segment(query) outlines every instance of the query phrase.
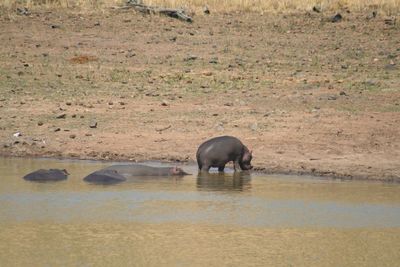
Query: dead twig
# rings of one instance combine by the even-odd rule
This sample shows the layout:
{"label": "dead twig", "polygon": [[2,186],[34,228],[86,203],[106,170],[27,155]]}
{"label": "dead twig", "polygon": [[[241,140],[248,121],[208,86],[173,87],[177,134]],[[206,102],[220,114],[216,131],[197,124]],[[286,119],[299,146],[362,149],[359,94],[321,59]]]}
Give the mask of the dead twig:
{"label": "dead twig", "polygon": [[140,1],[136,1],[128,0],[127,4],[126,6],[118,7],[118,9],[127,9],[132,8],[137,11],[146,14],[160,14],[168,16],[174,18],[179,19],[183,21],[191,23],[193,20],[190,16],[186,15],[184,10],[182,9],[162,8],[164,7],[149,6],[143,5]]}

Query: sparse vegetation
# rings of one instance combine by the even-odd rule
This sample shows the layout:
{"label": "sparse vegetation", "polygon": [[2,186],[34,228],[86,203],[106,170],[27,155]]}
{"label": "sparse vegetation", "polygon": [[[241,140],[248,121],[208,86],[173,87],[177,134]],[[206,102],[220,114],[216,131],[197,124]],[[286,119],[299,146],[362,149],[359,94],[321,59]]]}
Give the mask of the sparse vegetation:
{"label": "sparse vegetation", "polygon": [[[147,5],[153,5],[167,7],[182,7],[197,13],[202,13],[203,8],[206,6],[213,12],[232,12],[241,11],[245,12],[249,11],[254,12],[283,12],[306,11],[312,10],[314,6],[321,11],[349,10],[358,12],[368,10],[374,10],[383,12],[388,15],[395,15],[399,13],[400,9],[400,0],[371,0],[369,1],[359,0],[271,0],[143,0],[142,2]],[[113,6],[126,2],[122,0],[0,0],[0,6],[11,8],[19,6],[33,7],[38,6],[74,8],[72,7],[89,8],[101,8]]]}

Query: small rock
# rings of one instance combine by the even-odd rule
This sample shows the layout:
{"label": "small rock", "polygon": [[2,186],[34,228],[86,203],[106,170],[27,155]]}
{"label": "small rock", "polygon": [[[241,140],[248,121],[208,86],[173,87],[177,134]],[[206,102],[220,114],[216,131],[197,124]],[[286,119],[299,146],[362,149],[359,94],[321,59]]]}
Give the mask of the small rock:
{"label": "small rock", "polygon": [[194,55],[190,55],[183,60],[185,61],[193,61],[197,59],[198,57]]}
{"label": "small rock", "polygon": [[51,130],[51,131],[56,132],[62,131],[61,130],[61,128],[57,127],[53,127]]}
{"label": "small rock", "polygon": [[64,113],[58,115],[57,114],[56,119],[65,119],[66,118],[66,114]]}
{"label": "small rock", "polygon": [[335,96],[328,96],[328,98],[326,99],[331,100],[337,100],[337,97]]}
{"label": "small rock", "polygon": [[74,114],[70,117],[75,118],[78,116],[75,114]]}
{"label": "small rock", "polygon": [[218,64],[218,58],[216,57],[212,58],[211,58],[209,62],[211,64]]}
{"label": "small rock", "polygon": [[92,134],[90,133],[86,133],[85,136],[92,136]]}
{"label": "small rock", "polygon": [[19,132],[17,132],[12,135],[15,137],[19,137],[23,135]]}
{"label": "small rock", "polygon": [[163,106],[167,106],[170,104],[165,100],[163,100],[161,104]]}
{"label": "small rock", "polygon": [[312,10],[317,13],[320,13],[321,12],[321,8],[316,6],[313,6]]}
{"label": "small rock", "polygon": [[203,7],[203,10],[204,14],[209,15],[210,13],[210,11],[207,5]]}
{"label": "small rock", "polygon": [[94,120],[90,122],[89,125],[90,128],[97,128],[97,121],[94,121]]}
{"label": "small rock", "polygon": [[110,101],[109,100],[108,105],[113,105],[113,103],[114,102]]}
{"label": "small rock", "polygon": [[51,25],[50,27],[53,29],[57,29],[60,28],[60,25]]}
{"label": "small rock", "polygon": [[42,120],[41,122],[40,120],[37,124],[38,126],[42,126],[43,124]]}
{"label": "small rock", "polygon": [[68,106],[71,106],[73,104],[70,102],[66,102],[67,107]]}
{"label": "small rock", "polygon": [[76,138],[76,135],[75,134],[71,134],[70,136],[69,134],[69,138],[74,139]]}
{"label": "small rock", "polygon": [[250,129],[253,131],[257,131],[258,129],[258,124],[256,121],[254,124],[253,122],[250,126]]}
{"label": "small rock", "polygon": [[339,13],[338,12],[335,16],[331,17],[330,21],[333,23],[335,23],[341,21],[343,18],[341,14]]}
{"label": "small rock", "polygon": [[20,7],[22,8],[17,8],[17,10],[16,10],[18,15],[23,15],[27,16],[31,14],[29,10],[25,7]]}
{"label": "small rock", "polygon": [[346,92],[342,91],[339,93],[341,96],[347,96]]}
{"label": "small rock", "polygon": [[94,26],[100,26],[100,22],[96,22],[95,24],[94,22]]}
{"label": "small rock", "polygon": [[397,68],[397,67],[394,63],[390,63],[390,64],[385,65],[384,69],[387,70],[396,70]]}
{"label": "small rock", "polygon": [[214,128],[219,131],[224,131],[223,123],[222,122],[218,122],[215,126]]}

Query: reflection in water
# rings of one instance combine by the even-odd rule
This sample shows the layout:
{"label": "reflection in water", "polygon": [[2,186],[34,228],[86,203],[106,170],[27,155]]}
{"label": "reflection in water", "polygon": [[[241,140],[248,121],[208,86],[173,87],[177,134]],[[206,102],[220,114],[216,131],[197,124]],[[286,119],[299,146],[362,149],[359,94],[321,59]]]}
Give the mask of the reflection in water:
{"label": "reflection in water", "polygon": [[251,189],[251,175],[247,172],[238,172],[227,174],[229,173],[211,173],[199,172],[196,183],[199,190],[222,191],[245,191]]}
{"label": "reflection in water", "polygon": [[[113,164],[102,162],[43,160],[0,158],[0,266],[363,266],[397,266],[400,261],[400,186],[391,184],[310,180],[291,177],[251,176],[247,173],[203,174],[178,178],[142,177],[111,186],[91,185],[81,179],[93,171]],[[57,183],[34,183],[23,180],[22,175],[39,168],[66,168],[71,174],[70,179]],[[197,171],[196,166],[184,166],[185,171],[193,173]]]}

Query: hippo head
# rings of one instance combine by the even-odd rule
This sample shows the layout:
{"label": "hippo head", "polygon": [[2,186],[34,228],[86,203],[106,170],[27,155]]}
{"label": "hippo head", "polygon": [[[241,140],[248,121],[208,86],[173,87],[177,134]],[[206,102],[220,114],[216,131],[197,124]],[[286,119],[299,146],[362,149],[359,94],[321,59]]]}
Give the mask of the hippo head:
{"label": "hippo head", "polygon": [[244,147],[244,152],[242,158],[240,163],[239,161],[239,164],[242,170],[249,170],[253,168],[252,164],[251,166],[252,155],[252,151],[250,150],[246,147]]}
{"label": "hippo head", "polygon": [[180,168],[179,168],[176,166],[175,166],[171,168],[170,171],[170,175],[174,176],[178,176],[189,175],[189,173],[187,173]]}

